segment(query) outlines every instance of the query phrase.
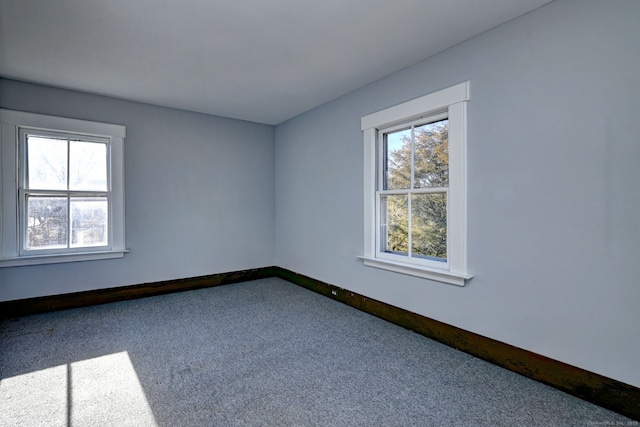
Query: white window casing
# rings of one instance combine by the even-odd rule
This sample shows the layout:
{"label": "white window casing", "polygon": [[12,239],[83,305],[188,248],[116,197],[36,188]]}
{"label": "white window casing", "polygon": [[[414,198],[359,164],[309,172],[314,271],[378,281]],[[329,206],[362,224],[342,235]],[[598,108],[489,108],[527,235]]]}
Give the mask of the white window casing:
{"label": "white window casing", "polygon": [[[362,117],[361,124],[364,140],[364,245],[362,258],[365,265],[451,284],[462,286],[473,276],[467,271],[466,171],[466,105],[469,100],[469,81],[453,86]],[[381,253],[379,241],[380,212],[378,204],[380,171],[382,166],[379,151],[381,130],[386,130],[397,125],[410,123],[419,119],[433,117],[448,117],[449,155],[449,186],[447,190],[447,261],[440,263],[432,263],[414,258]]]}
{"label": "white window casing", "polygon": [[[125,244],[124,172],[124,142],[126,134],[126,126],[58,117],[10,110],[0,109],[0,164],[2,168],[0,175],[0,211],[2,215],[0,223],[0,267],[4,267],[116,258],[123,257],[127,250]],[[24,132],[40,133],[44,135],[57,134],[89,140],[105,142],[107,149],[108,207],[107,244],[99,247],[84,247],[50,251],[45,250],[31,251],[24,249],[25,231],[24,223],[26,214],[21,206],[23,198],[19,192],[24,178],[20,174],[24,174]]]}

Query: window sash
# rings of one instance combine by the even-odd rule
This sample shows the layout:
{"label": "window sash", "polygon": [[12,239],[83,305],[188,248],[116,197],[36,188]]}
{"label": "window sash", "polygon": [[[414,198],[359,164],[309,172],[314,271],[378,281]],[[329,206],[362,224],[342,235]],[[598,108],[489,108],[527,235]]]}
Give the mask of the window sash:
{"label": "window sash", "polygon": [[379,191],[390,191],[384,190],[385,178],[385,164],[388,157],[384,151],[385,139],[386,135],[404,130],[411,129],[412,133],[411,162],[411,166],[410,188],[415,188],[415,163],[414,137],[413,130],[417,127],[437,122],[443,120],[448,119],[448,111],[440,111],[414,120],[400,123],[393,126],[384,127],[377,130],[376,147],[377,168],[376,179],[376,189]]}
{"label": "window sash", "polygon": [[[77,253],[91,251],[112,251],[112,202],[111,193],[105,192],[91,192],[83,191],[81,192],[69,191],[26,190],[20,189],[19,193],[20,201],[19,206],[20,228],[20,255],[41,255],[65,253]],[[31,196],[40,197],[57,197],[66,199],[67,215],[66,221],[67,229],[66,243],[64,247],[38,248],[28,248],[29,235],[28,200]],[[72,242],[72,222],[73,218],[72,214],[71,203],[73,198],[78,198],[89,199],[93,198],[100,199],[106,198],[107,202],[106,240],[106,244],[102,245],[93,245],[75,246]]]}
{"label": "window sash", "polygon": [[[403,191],[399,190],[381,191],[376,192],[375,203],[375,216],[376,220],[375,235],[375,257],[398,262],[409,262],[428,267],[442,269],[449,269],[450,233],[451,225],[449,219],[449,189],[440,187],[439,191],[430,191],[434,189],[421,189],[418,191]],[[412,194],[444,194],[446,195],[447,205],[447,258],[443,261],[437,261],[413,254],[412,235]],[[383,222],[381,216],[382,209],[381,198],[386,195],[407,195],[407,213],[408,217],[407,232],[408,233],[407,254],[394,253],[390,251],[383,251],[382,248],[383,237],[382,232]]]}

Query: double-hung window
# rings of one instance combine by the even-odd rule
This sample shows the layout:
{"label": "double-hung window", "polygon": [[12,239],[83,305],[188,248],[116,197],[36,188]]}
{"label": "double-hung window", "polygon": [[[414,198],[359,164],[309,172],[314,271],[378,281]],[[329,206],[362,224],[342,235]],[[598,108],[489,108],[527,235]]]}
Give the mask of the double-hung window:
{"label": "double-hung window", "polygon": [[69,119],[0,109],[2,128],[2,207],[3,219],[0,230],[2,247],[0,266],[11,266],[120,257],[125,253],[124,234],[123,145],[125,133],[124,126]]}
{"label": "double-hung window", "polygon": [[369,115],[362,118],[362,129],[364,133],[365,155],[364,197],[365,201],[365,242],[363,259],[366,265],[463,286],[471,276],[466,269],[466,104],[469,99],[469,82],[460,84]]}

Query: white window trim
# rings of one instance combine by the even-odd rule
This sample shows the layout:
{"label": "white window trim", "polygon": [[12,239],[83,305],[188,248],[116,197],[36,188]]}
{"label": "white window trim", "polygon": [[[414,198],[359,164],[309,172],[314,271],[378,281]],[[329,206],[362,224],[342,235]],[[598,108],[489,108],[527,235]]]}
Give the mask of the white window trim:
{"label": "white window trim", "polygon": [[[363,259],[365,265],[442,282],[462,286],[473,277],[467,270],[467,252],[466,237],[467,233],[466,204],[466,105],[469,100],[470,82],[467,81],[456,85],[362,117],[361,123],[364,139],[364,252],[359,258]],[[449,120],[449,162],[448,225],[448,252],[447,263],[441,268],[413,263],[410,258],[405,261],[388,259],[376,255],[376,236],[378,225],[376,205],[376,189],[378,167],[377,160],[378,130],[433,115],[446,110]]]}
{"label": "white window trim", "polygon": [[[126,134],[126,126],[58,117],[10,110],[0,109],[0,164],[2,168],[0,176],[0,210],[2,214],[0,225],[0,267],[6,267],[115,258],[123,257],[127,250],[125,246],[124,201],[124,141]],[[20,255],[20,220],[18,196],[19,168],[19,137],[21,128],[76,134],[109,139],[110,155],[111,202],[110,206],[111,222],[109,229],[111,245],[103,250],[89,247],[84,251],[73,251],[61,253],[32,253]]]}

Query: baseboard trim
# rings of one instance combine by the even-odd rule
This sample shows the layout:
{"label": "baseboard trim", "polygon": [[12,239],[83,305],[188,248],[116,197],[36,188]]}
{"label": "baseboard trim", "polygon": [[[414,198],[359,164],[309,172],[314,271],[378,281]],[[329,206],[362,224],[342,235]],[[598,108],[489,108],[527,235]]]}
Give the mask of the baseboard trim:
{"label": "baseboard trim", "polygon": [[0,302],[0,318],[9,318],[60,310],[114,302],[223,285],[272,277],[277,277],[398,325],[484,360],[626,416],[640,422],[640,388],[629,385],[508,344],[461,329],[321,281],[280,267],[272,266],[210,275],[74,293],[10,301]]}
{"label": "baseboard trim", "polygon": [[0,318],[10,318],[61,310],[115,302],[210,287],[276,276],[275,267],[260,268],[208,275],[189,278],[170,280],[127,286],[110,288],[34,298],[0,302]]}
{"label": "baseboard trim", "polygon": [[276,266],[276,276],[293,283],[423,335],[474,356],[565,392],[633,419],[640,421],[640,388],[635,387],[511,345],[464,330],[385,303],[367,297]]}

